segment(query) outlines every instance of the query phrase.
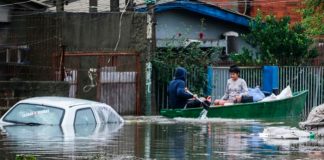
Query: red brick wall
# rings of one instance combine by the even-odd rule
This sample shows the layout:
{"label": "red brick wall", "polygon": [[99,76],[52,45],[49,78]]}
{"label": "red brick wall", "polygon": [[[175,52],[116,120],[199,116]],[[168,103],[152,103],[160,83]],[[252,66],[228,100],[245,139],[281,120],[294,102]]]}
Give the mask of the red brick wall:
{"label": "red brick wall", "polygon": [[[274,14],[276,17],[280,18],[284,16],[290,16],[291,18],[291,22],[293,23],[301,20],[301,16],[300,15],[297,11],[300,7],[301,9],[302,3],[301,5],[302,0],[250,0],[251,5],[250,12],[246,14],[249,15],[253,17],[257,15],[257,10],[260,9],[264,15]],[[200,0],[200,1],[219,6],[223,8],[229,9],[238,8],[239,13],[243,13],[244,9],[244,0]]]}
{"label": "red brick wall", "polygon": [[251,16],[255,16],[257,13],[257,9],[261,10],[264,15],[274,14],[276,17],[280,18],[284,16],[290,16],[291,18],[291,22],[294,23],[301,20],[301,14],[296,11],[301,8],[302,4],[301,5],[301,0],[252,0],[251,15]]}
{"label": "red brick wall", "polygon": [[204,2],[206,3],[215,5],[226,9],[234,10],[238,7],[235,7],[238,5],[237,1],[239,0],[201,0],[199,1]]}

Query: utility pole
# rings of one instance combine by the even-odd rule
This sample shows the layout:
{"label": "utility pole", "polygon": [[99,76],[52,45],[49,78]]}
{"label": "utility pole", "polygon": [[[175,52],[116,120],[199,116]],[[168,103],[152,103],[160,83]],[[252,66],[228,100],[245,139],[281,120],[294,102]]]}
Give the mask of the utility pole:
{"label": "utility pole", "polygon": [[97,0],[89,0],[89,11],[90,13],[95,12],[97,12],[98,2]]}
{"label": "utility pole", "polygon": [[147,17],[147,33],[148,47],[148,51],[146,59],[145,72],[146,77],[145,96],[146,100],[145,107],[146,105],[145,111],[145,115],[150,115],[155,111],[152,106],[152,100],[154,105],[154,92],[151,91],[154,90],[152,83],[152,64],[151,62],[152,58],[152,54],[154,54],[155,50],[156,43],[155,32],[155,18],[154,14],[155,4],[155,0],[146,0],[147,8],[148,12]]}
{"label": "utility pole", "polygon": [[63,12],[64,10],[64,0],[58,0],[54,1],[56,2],[56,12]]}
{"label": "utility pole", "polygon": [[110,0],[110,12],[119,12],[120,11],[119,8],[119,0]]}

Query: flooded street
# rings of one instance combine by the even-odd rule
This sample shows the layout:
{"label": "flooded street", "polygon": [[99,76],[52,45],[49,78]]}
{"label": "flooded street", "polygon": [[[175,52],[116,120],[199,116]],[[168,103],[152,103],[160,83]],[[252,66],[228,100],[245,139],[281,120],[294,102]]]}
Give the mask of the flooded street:
{"label": "flooded street", "polygon": [[272,124],[257,121],[245,120],[215,119],[210,119],[202,120],[179,118],[175,119],[167,119],[159,116],[145,117],[124,117],[126,121],[123,125],[114,124],[102,125],[93,125],[69,127],[49,126],[10,126],[1,128],[0,145],[0,159],[14,159],[17,154],[30,154],[34,155],[39,159],[265,159],[321,159],[324,155],[324,144],[323,140],[317,139],[307,140],[302,142],[298,140],[266,140],[261,138],[258,134],[262,132],[265,126],[283,126],[283,123]]}

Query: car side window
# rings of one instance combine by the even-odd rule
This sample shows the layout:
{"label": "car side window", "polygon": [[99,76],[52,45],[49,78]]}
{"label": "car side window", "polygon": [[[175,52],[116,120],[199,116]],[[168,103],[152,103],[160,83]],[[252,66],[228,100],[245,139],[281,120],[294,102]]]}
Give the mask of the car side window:
{"label": "car side window", "polygon": [[93,112],[91,108],[87,108],[85,109],[80,109],[76,111],[75,119],[74,123],[75,125],[84,124],[96,124],[96,120]]}

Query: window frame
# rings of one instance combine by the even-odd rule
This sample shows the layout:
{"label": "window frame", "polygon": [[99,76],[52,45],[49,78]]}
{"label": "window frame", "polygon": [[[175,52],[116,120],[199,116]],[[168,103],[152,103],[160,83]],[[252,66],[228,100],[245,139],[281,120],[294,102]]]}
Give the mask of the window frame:
{"label": "window frame", "polygon": [[[61,125],[65,116],[65,109],[53,106],[39,104],[31,103],[20,103],[12,107],[8,113],[6,113],[2,120],[5,122],[12,123],[18,124],[17,123],[17,121],[14,121],[6,120],[6,117],[18,106],[22,104],[33,105],[43,106],[46,107],[53,108],[61,110],[63,110],[62,115],[60,119],[59,125]],[[25,122],[20,122],[23,123]],[[44,125],[46,124],[41,124]]]}
{"label": "window frame", "polygon": [[94,113],[94,112],[91,107],[86,107],[84,108],[76,109],[74,113],[74,120],[73,125],[75,128],[75,125],[85,125],[83,124],[75,124],[76,120],[76,116],[78,111],[83,110],[85,110],[90,109],[95,121],[95,124],[97,124],[97,119]]}

